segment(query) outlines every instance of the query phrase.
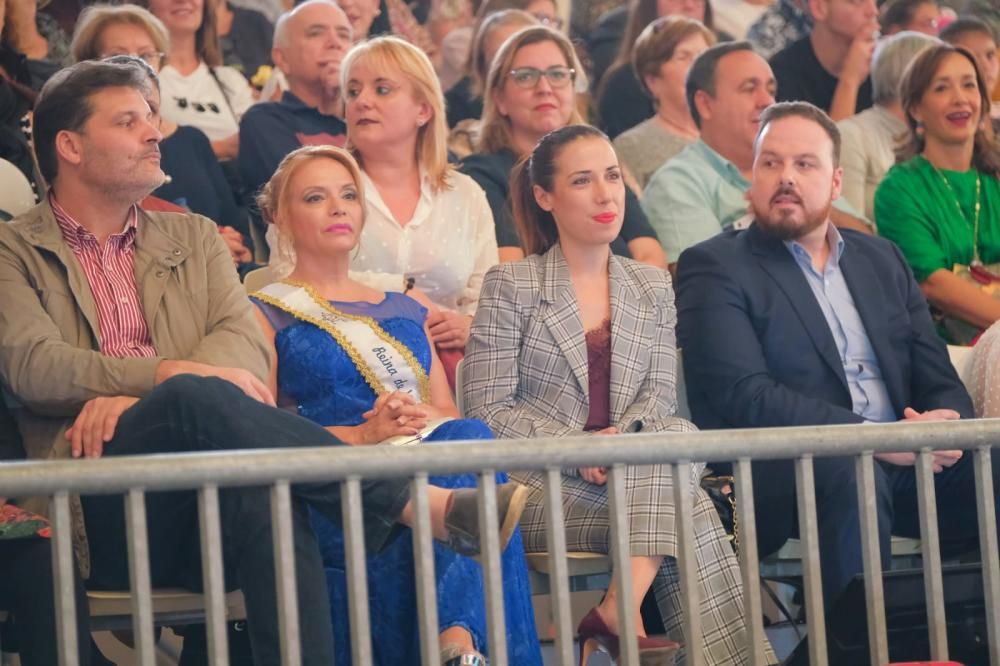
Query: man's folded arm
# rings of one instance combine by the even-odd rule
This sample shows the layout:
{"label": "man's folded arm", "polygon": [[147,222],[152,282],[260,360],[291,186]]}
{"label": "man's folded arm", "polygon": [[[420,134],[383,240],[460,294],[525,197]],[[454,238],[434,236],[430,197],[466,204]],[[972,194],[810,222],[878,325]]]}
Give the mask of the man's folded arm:
{"label": "man's folded arm", "polygon": [[198,221],[206,228],[202,237],[205,247],[208,300],[207,318],[205,326],[206,334],[186,358],[180,359],[218,367],[246,369],[266,384],[270,376],[270,352],[253,311],[253,307],[235,270],[228,248],[211,221],[201,217]]}

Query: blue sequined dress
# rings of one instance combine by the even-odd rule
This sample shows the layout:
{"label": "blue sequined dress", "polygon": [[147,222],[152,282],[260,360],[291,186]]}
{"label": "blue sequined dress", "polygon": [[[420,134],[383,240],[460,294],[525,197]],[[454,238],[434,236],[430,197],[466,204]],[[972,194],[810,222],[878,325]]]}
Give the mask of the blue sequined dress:
{"label": "blue sequined dress", "polygon": [[[278,404],[296,410],[298,414],[324,426],[352,426],[362,423],[362,414],[372,407],[376,396],[342,348],[326,332],[261,301],[253,299],[275,329],[275,345],[278,356]],[[368,569],[369,598],[375,663],[382,666],[397,666],[420,663],[414,564],[411,532],[407,529],[375,557],[369,552]],[[470,558],[459,556],[435,541],[434,548],[440,630],[459,625],[469,630],[479,651],[488,654],[483,581],[480,565]],[[517,529],[502,557],[502,566],[509,663],[519,666],[542,666],[521,536]],[[352,302],[331,302],[341,312],[375,318],[386,332],[407,346],[425,369],[430,370],[430,349],[423,327],[427,311],[414,300],[400,293],[388,293],[382,303]],[[331,602],[337,666],[348,666],[351,660],[343,532],[314,511],[311,520],[321,548]],[[421,445],[433,445],[433,441],[493,439],[488,427],[479,420],[454,420],[441,425]],[[476,486],[474,474],[442,477],[430,477],[430,484],[448,488]],[[497,483],[507,481],[505,474],[497,474]]]}

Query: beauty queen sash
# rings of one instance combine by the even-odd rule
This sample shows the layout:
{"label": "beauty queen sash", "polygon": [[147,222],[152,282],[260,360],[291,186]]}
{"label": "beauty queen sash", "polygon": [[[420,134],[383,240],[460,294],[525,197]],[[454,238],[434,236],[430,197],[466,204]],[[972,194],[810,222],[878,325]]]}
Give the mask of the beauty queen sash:
{"label": "beauty queen sash", "polygon": [[284,281],[271,284],[257,292],[253,296],[325,331],[343,348],[367,383],[377,395],[397,391],[410,393],[420,402],[430,402],[430,388],[427,374],[408,348],[390,335],[371,317],[343,313],[317,294],[310,286],[289,281]]}

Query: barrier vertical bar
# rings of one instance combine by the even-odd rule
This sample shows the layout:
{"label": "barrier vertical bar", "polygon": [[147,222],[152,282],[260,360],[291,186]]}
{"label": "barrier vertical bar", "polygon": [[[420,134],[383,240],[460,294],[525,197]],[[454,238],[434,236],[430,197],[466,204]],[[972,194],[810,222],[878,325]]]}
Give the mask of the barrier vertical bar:
{"label": "barrier vertical bar", "polygon": [[501,563],[501,552],[497,511],[496,482],[495,471],[485,469],[479,476],[479,504],[481,559],[485,586],[487,619],[491,666],[507,666],[507,645],[505,623]]}
{"label": "barrier vertical bar", "polygon": [[345,552],[350,612],[350,624],[353,664],[357,666],[369,666],[373,660],[368,599],[367,566],[365,550],[360,481],[357,477],[349,477],[341,486],[343,524],[345,540]]}
{"label": "barrier vertical bar", "polygon": [[78,642],[80,638],[77,632],[76,613],[82,611],[76,607],[72,542],[72,523],[68,492],[60,491],[54,494],[51,503],[52,541],[52,556],[59,662],[61,666],[79,666]]}
{"label": "barrier vertical bar", "polygon": [[747,653],[750,657],[751,666],[763,666],[767,663],[764,651],[763,613],[761,596],[760,569],[757,545],[752,469],[750,458],[741,458],[735,463],[734,473],[736,500],[736,522],[739,539],[739,557],[744,599],[744,620],[747,632],[748,644]]}
{"label": "barrier vertical bar", "polygon": [[272,535],[275,558],[279,630],[283,666],[298,666],[301,662],[301,652],[299,628],[299,614],[296,583],[290,485],[287,480],[276,480],[271,488],[271,503]]}
{"label": "barrier vertical bar", "polygon": [[549,558],[549,575],[550,595],[556,632],[556,653],[561,666],[573,666],[573,631],[572,627],[565,527],[562,499],[562,474],[560,468],[550,468],[545,471],[545,509]]}
{"label": "barrier vertical bar", "polygon": [[856,459],[856,471],[861,533],[861,538],[869,645],[872,666],[882,666],[889,661],[886,619],[880,548],[877,504],[873,453],[862,453]]}
{"label": "barrier vertical bar", "polygon": [[811,666],[824,666],[828,663],[825,620],[823,601],[820,556],[816,511],[815,484],[813,462],[813,455],[807,454],[795,459],[795,469],[800,540],[803,554],[803,570],[810,662]]}
{"label": "barrier vertical bar", "polygon": [[414,522],[413,526],[414,552],[421,651],[423,664],[437,664],[440,660],[440,652],[438,630],[437,595],[434,567],[434,555],[428,493],[428,475],[424,473],[416,473],[411,484],[411,495],[413,504]]}
{"label": "barrier vertical bar", "polygon": [[612,561],[615,578],[617,582],[618,602],[620,663],[628,666],[639,665],[637,633],[634,611],[635,604],[633,598],[631,565],[630,528],[625,492],[626,466],[622,464],[616,464],[608,468],[607,491],[609,504]]}
{"label": "barrier vertical bar", "polygon": [[147,524],[145,506],[145,492],[140,489],[129,489],[126,498],[126,512],[129,562],[129,572],[131,592],[132,627],[135,647],[141,666],[155,666],[155,646],[152,610],[152,599]]}
{"label": "barrier vertical bar", "polygon": [[684,613],[683,622],[686,662],[689,666],[702,666],[705,662],[703,652],[701,611],[700,606],[694,540],[692,482],[692,468],[689,461],[682,461],[672,465],[672,477],[674,489],[674,502],[677,520],[678,556],[682,598]]}
{"label": "barrier vertical bar", "polygon": [[205,596],[207,645],[209,662],[213,666],[225,666],[228,662],[228,655],[224,574],[222,560],[222,544],[218,488],[215,484],[208,484],[198,489],[198,500],[201,546],[201,558]]}
{"label": "barrier vertical bar", "polygon": [[995,491],[992,474],[991,447],[985,446],[974,450],[974,461],[977,497],[977,508],[979,527],[981,556],[988,642],[991,666],[1000,666],[1000,597],[1000,552],[998,552],[995,499]]}
{"label": "barrier vertical bar", "polygon": [[924,584],[928,616],[928,626],[931,656],[932,660],[943,661],[947,660],[948,650],[942,579],[933,466],[933,452],[925,447],[917,455],[916,467],[917,493],[921,535]]}

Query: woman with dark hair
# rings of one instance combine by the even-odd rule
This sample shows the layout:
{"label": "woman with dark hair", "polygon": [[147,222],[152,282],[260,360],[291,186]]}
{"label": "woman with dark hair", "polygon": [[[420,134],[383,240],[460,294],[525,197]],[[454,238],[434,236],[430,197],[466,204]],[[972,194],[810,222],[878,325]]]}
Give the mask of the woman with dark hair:
{"label": "woman with dark hair", "polygon": [[246,79],[252,80],[262,67],[272,66],[270,53],[274,29],[273,25],[262,12],[233,5],[226,0],[213,0],[216,14],[217,33],[224,64],[240,71]]}
{"label": "woman with dark hair", "polygon": [[715,36],[698,21],[681,16],[666,16],[654,20],[640,35],[633,50],[632,68],[637,73],[644,92],[653,100],[656,114],[615,137],[614,145],[624,165],[636,179],[640,188],[644,188],[652,174],[668,160],[700,137],[686,101],[685,83],[688,72],[697,56],[715,44]]}
{"label": "woman with dark hair", "polygon": [[[486,276],[465,359],[463,387],[467,414],[485,421],[500,438],[553,437],[590,433],[595,437],[630,432],[691,432],[696,427],[676,415],[677,354],[675,344],[676,311],[668,272],[613,255],[609,245],[618,235],[624,218],[626,190],[619,161],[607,136],[589,125],[570,125],[546,134],[514,171],[511,196],[515,219],[528,258],[494,267]],[[641,664],[673,664],[677,642],[647,638],[638,606],[652,586],[669,637],[684,644],[677,560],[678,539],[673,499],[674,479],[667,465],[628,466],[624,472],[626,512],[631,516],[629,532],[633,596]],[[749,660],[737,562],[709,497],[697,486],[703,464],[696,464],[682,483],[692,484],[695,566],[704,642],[685,647],[699,652],[706,664],[738,664]],[[609,550],[608,470],[599,466],[563,471],[562,496],[568,550],[605,553]],[[618,578],[614,575],[604,598],[580,623],[581,665],[600,646],[616,660],[619,646]],[[513,473],[531,492],[520,524],[527,552],[547,550],[544,473]]]}
{"label": "woman with dark hair", "polygon": [[409,6],[402,0],[340,0],[336,3],[343,9],[351,24],[355,45],[370,37],[392,34],[402,38],[423,50],[436,66],[440,59],[439,50],[426,27],[418,22]]}
{"label": "woman with dark hair", "polygon": [[480,119],[483,109],[483,89],[492,60],[505,40],[516,31],[537,21],[547,24],[558,17],[557,9],[553,0],[485,0],[477,13],[475,23],[470,32],[472,36],[463,78],[446,91],[448,127],[454,127],[463,119]]}
{"label": "woman with dark hair", "polygon": [[903,31],[912,31],[919,32],[932,36],[937,36],[939,32],[941,13],[937,0],[888,0],[880,5],[879,22],[882,35],[891,35]]}
{"label": "woman with dark hair", "polygon": [[[577,106],[575,83],[581,67],[571,44],[563,34],[545,26],[533,26],[518,31],[505,42],[494,59],[487,78],[484,107],[477,152],[464,159],[459,169],[473,178],[485,190],[494,218],[500,261],[513,261],[525,257],[508,205],[511,172],[518,159],[528,155],[539,140],[547,133],[565,126],[584,122]],[[613,252],[662,268],[667,266],[661,245],[633,193],[627,190],[621,234],[612,243]]]}
{"label": "woman with dark hair", "polygon": [[974,57],[964,49],[944,44],[924,50],[907,69],[900,86],[902,104],[911,136],[898,154],[899,162],[888,173],[875,194],[875,212],[879,233],[897,243],[938,318],[941,334],[955,344],[971,344],[982,331],[1000,318],[1000,148],[988,132],[990,101]]}
{"label": "woman with dark hair", "polygon": [[216,29],[216,19],[212,0],[143,0],[142,4],[161,20],[169,32],[170,48],[164,65],[159,74],[163,103],[161,111],[164,118],[180,125],[194,126],[203,131],[211,141],[214,153],[221,160],[230,160],[238,155],[239,121],[243,114],[254,102],[252,89],[241,73],[233,68],[224,66]]}
{"label": "woman with dark hair", "polygon": [[[988,92],[992,91],[991,99],[996,100],[1000,97],[1000,55],[998,51],[998,35],[991,26],[984,21],[970,16],[963,16],[949,24],[939,35],[940,39],[950,44],[963,47],[975,57]],[[1000,135],[1000,105],[994,105],[991,113],[995,135]]]}
{"label": "woman with dark hair", "polygon": [[699,21],[723,40],[729,39],[715,31],[711,4],[706,0],[634,0],[630,5],[613,10],[603,17],[588,42],[588,51],[593,62],[593,83],[597,92],[600,126],[612,139],[625,130],[654,115],[653,101],[645,94],[632,66],[633,47],[644,29],[657,18],[672,15],[685,16]]}

